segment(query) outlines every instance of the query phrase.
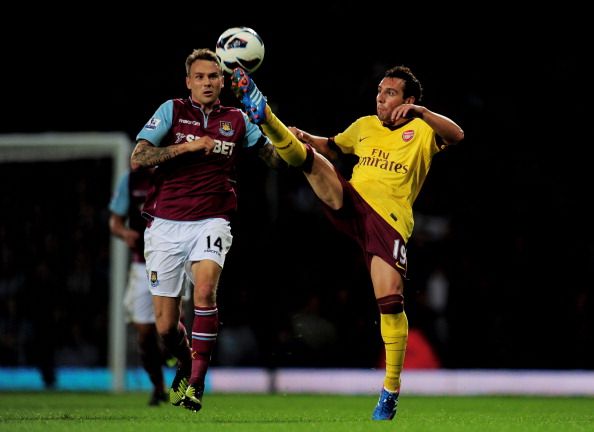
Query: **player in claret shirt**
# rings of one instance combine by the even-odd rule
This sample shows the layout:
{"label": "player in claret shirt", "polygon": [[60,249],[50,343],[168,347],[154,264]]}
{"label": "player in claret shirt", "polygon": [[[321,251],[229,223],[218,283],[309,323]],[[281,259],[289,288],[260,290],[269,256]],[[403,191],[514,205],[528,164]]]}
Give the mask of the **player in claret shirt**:
{"label": "player in claret shirt", "polygon": [[[224,75],[215,53],[206,48],[192,51],[186,60],[186,85],[190,94],[185,98],[168,100],[161,105],[137,136],[137,144],[131,156],[132,169],[155,167],[152,182],[144,208],[144,214],[149,220],[145,234],[145,253],[147,273],[155,310],[157,331],[162,337],[166,347],[178,360],[178,368],[169,392],[170,402],[197,411],[201,409],[205,378],[217,336],[219,323],[216,296],[217,286],[232,239],[230,221],[237,208],[236,166],[243,151],[256,151],[269,165],[275,161],[275,151],[269,141],[241,110],[220,105],[219,96],[224,85]],[[189,347],[186,330],[179,320],[184,272],[193,282],[194,314]]]}

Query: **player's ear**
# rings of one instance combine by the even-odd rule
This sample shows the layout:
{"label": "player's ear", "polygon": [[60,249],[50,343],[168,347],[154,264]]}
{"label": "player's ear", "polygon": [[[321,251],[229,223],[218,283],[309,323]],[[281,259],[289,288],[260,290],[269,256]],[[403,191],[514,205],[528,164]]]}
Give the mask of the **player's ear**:
{"label": "player's ear", "polygon": [[407,97],[404,101],[404,103],[409,104],[414,104],[416,100],[417,99],[413,96],[411,96]]}

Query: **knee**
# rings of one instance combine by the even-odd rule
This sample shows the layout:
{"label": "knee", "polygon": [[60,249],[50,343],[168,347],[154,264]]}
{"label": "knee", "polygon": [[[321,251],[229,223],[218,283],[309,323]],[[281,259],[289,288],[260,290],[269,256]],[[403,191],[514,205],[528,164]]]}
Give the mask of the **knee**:
{"label": "knee", "polygon": [[194,306],[205,307],[214,306],[216,303],[216,284],[201,284],[200,286],[196,286],[194,294]]}
{"label": "knee", "polygon": [[379,298],[376,300],[381,314],[395,314],[403,312],[404,308],[404,297],[399,294],[393,294],[395,295],[390,295]]}

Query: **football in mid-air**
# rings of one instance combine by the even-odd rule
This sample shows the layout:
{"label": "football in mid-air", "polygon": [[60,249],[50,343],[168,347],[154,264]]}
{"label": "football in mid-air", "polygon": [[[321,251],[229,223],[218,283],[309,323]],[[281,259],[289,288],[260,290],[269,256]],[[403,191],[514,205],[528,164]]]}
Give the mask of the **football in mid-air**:
{"label": "football in mid-air", "polygon": [[260,66],[264,58],[265,49],[263,40],[253,29],[246,27],[234,27],[226,30],[220,35],[216,44],[216,54],[224,71],[231,74],[235,67],[241,67],[249,73],[256,71]]}

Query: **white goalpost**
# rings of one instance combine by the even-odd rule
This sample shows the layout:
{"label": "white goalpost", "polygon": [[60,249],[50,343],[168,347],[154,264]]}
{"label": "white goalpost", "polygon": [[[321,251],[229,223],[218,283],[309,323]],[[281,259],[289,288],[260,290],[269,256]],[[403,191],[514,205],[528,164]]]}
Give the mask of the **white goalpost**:
{"label": "white goalpost", "polygon": [[[125,133],[103,133],[99,132],[85,133],[69,133],[49,132],[36,134],[12,134],[0,135],[0,163],[23,162],[27,163],[100,158],[111,158],[113,162],[112,182],[110,186],[112,191],[117,180],[128,168],[131,142]],[[109,313],[108,359],[112,380],[112,391],[121,392],[125,390],[126,352],[126,326],[122,303],[125,287],[129,252],[125,244],[112,236],[110,240]]]}

